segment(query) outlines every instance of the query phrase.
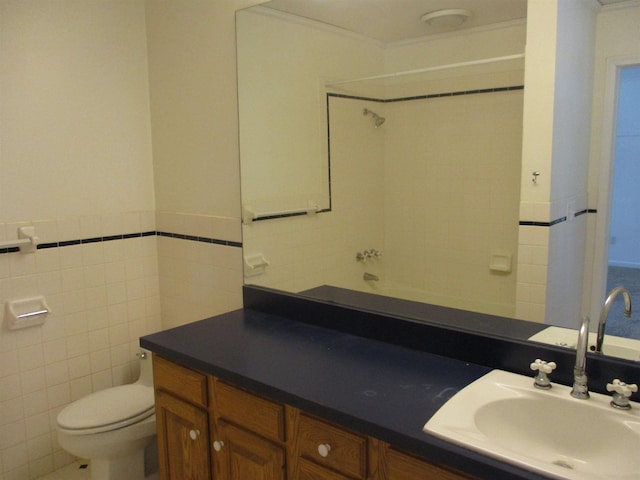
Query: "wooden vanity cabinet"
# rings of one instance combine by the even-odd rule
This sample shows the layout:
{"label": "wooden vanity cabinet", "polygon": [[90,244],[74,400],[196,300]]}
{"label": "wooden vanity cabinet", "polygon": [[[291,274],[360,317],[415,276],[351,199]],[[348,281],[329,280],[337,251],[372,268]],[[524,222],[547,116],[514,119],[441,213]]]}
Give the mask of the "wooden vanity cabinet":
{"label": "wooden vanity cabinet", "polygon": [[206,376],[167,361],[154,355],[153,363],[159,470],[162,480],[211,480],[209,449],[209,426],[207,409]]}
{"label": "wooden vanity cabinet", "polygon": [[469,480],[473,478],[429,463],[400,451],[380,440],[349,430],[308,414],[288,405],[283,405],[241,389],[220,380],[172,363],[154,355],[154,371],[160,476],[161,480],[435,480]]}

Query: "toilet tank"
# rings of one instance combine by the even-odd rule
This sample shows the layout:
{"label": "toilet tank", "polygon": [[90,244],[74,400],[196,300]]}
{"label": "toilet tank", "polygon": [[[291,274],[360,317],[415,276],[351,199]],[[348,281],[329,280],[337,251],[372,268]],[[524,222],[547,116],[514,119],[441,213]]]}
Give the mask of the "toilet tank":
{"label": "toilet tank", "polygon": [[141,347],[138,355],[140,366],[140,375],[136,383],[137,383],[153,387],[153,377],[152,356],[152,352]]}

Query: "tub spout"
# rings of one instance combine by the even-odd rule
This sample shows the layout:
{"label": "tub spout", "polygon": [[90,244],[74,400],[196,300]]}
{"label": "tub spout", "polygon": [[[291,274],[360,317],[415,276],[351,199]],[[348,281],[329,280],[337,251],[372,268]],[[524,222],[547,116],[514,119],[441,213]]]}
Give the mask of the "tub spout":
{"label": "tub spout", "polygon": [[363,275],[363,279],[366,281],[379,281],[379,277],[376,275],[366,272]]}

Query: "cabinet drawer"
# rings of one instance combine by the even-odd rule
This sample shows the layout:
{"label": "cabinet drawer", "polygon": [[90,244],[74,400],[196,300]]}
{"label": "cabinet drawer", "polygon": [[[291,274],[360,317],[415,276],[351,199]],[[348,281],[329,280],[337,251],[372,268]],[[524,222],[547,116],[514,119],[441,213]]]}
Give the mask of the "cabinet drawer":
{"label": "cabinet drawer", "polygon": [[205,375],[176,364],[154,354],[153,361],[154,388],[170,392],[175,396],[187,401],[198,406],[207,407],[207,384]]}
{"label": "cabinet drawer", "polygon": [[334,480],[351,480],[350,478],[329,470],[303,458],[299,460],[299,470],[297,480],[325,480],[329,479]]}
{"label": "cabinet drawer", "polygon": [[385,468],[386,474],[385,478],[388,480],[412,480],[417,478],[427,480],[472,480],[472,477],[457,473],[414,457],[389,447],[388,446],[385,455]]}
{"label": "cabinet drawer", "polygon": [[367,456],[366,458],[367,441],[365,437],[344,430],[303,414],[300,418],[298,436],[300,456],[321,465],[356,479],[364,479],[366,475]]}
{"label": "cabinet drawer", "polygon": [[214,386],[212,390],[214,394],[215,415],[237,425],[250,425],[250,430],[270,440],[285,441],[284,426],[284,406],[229,385],[216,379],[212,379]]}

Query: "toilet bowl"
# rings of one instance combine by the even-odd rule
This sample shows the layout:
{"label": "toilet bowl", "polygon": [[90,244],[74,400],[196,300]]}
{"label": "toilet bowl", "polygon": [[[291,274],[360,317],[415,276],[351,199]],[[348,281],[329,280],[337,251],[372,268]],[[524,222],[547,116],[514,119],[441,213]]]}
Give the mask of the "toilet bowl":
{"label": "toilet bowl", "polygon": [[58,441],[63,449],[76,456],[90,461],[91,480],[144,480],[144,450],[154,439],[156,432],[151,352],[141,349],[140,358],[140,376],[136,383],[109,388],[88,395],[68,405],[58,414],[57,421]]}

